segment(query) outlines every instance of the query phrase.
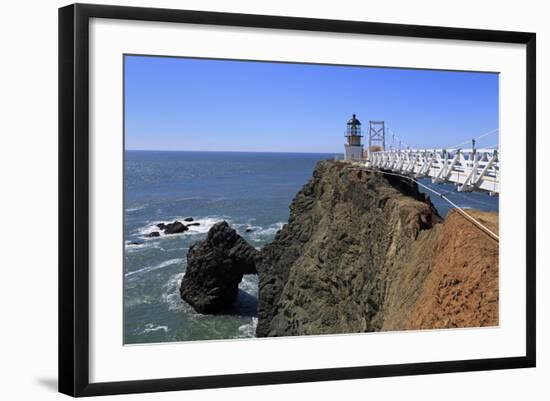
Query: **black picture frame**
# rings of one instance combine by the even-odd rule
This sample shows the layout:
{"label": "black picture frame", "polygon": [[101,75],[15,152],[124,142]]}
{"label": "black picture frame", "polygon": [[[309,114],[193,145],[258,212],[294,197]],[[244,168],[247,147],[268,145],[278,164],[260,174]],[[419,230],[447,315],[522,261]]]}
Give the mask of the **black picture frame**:
{"label": "black picture frame", "polygon": [[[536,34],[532,33],[364,22],[211,12],[82,4],[74,4],[59,9],[59,391],[72,396],[87,396],[274,384],[457,372],[535,367],[536,361],[536,318],[535,314],[536,246],[536,151]],[[527,154],[526,177],[526,234],[526,352],[524,356],[516,357],[401,364],[274,372],[94,383],[89,382],[89,268],[88,264],[89,248],[89,128],[89,70],[89,22],[91,18],[169,22],[213,25],[395,36],[524,44],[526,48],[526,150]]]}

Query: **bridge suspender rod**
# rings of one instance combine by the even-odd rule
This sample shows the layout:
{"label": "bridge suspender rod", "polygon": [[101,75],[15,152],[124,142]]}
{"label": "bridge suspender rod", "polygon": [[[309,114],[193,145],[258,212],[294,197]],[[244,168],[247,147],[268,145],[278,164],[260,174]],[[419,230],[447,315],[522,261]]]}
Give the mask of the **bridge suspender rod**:
{"label": "bridge suspender rod", "polygon": [[437,195],[450,204],[455,208],[467,219],[491,237],[498,242],[499,240],[499,236],[478,221],[449,199],[444,195],[410,177],[404,175],[377,170],[372,170],[367,168],[367,170],[373,171],[377,171],[383,174],[392,175],[411,180],[431,192]]}

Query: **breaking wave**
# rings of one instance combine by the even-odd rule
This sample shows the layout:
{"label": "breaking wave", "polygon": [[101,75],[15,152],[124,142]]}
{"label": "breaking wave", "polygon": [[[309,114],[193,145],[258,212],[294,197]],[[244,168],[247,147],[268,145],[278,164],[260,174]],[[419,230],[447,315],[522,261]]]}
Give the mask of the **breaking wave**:
{"label": "breaking wave", "polygon": [[183,258],[174,258],[176,259],[171,259],[163,262],[159,264],[150,266],[146,266],[142,268],[125,273],[125,277],[129,277],[137,274],[141,274],[168,267],[172,266],[173,265],[182,263],[186,260]]}
{"label": "breaking wave", "polygon": [[[149,241],[157,240],[161,238],[168,237],[185,236],[201,234],[206,234],[213,225],[224,220],[231,224],[231,220],[225,217],[212,216],[194,219],[192,222],[184,222],[185,217],[178,216],[172,219],[153,221],[140,228],[135,231],[135,234],[144,240]],[[175,221],[179,221],[187,225],[195,223],[199,223],[199,225],[190,225],[187,231],[176,234],[166,234],[156,226],[158,224],[163,223],[167,224]],[[159,232],[160,236],[158,237],[146,237],[146,235],[155,231]]]}
{"label": "breaking wave", "polygon": [[258,318],[257,317],[253,317],[250,323],[245,324],[238,327],[238,331],[239,333],[237,337],[238,338],[254,338],[256,335],[256,330],[258,322]]}
{"label": "breaking wave", "polygon": [[155,325],[151,323],[147,323],[144,328],[141,332],[143,334],[154,332],[162,330],[162,331],[167,332],[169,331],[169,328],[167,326],[163,325]]}

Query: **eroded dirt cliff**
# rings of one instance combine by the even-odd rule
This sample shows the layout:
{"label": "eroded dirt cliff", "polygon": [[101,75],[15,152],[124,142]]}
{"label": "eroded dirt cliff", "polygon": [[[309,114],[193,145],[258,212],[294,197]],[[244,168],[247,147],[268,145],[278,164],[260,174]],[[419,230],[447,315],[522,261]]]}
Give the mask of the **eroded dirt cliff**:
{"label": "eroded dirt cliff", "polygon": [[[425,281],[415,306],[409,317],[399,322],[395,322],[396,328],[402,326],[407,329],[444,328],[498,325],[499,297],[498,245],[496,241],[464,219],[458,212],[452,211],[447,217],[439,234],[437,243],[431,262],[431,269]],[[494,232],[498,232],[498,214],[486,212],[469,210],[468,213]],[[389,319],[384,329],[392,329],[392,323]]]}

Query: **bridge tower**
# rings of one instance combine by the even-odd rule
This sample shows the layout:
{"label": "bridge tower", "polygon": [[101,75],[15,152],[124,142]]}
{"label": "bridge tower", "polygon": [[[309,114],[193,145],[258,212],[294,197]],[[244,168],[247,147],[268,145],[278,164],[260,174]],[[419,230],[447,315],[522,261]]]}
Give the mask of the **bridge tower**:
{"label": "bridge tower", "polygon": [[385,121],[374,121],[370,120],[369,123],[368,141],[367,156],[368,157],[370,156],[370,152],[383,151],[385,150]]}
{"label": "bridge tower", "polygon": [[345,145],[345,156],[344,160],[349,161],[355,160],[359,161],[363,159],[363,145],[361,142],[362,135],[361,132],[361,122],[357,119],[354,113],[352,117],[347,123],[347,128],[345,136],[348,142]]}

